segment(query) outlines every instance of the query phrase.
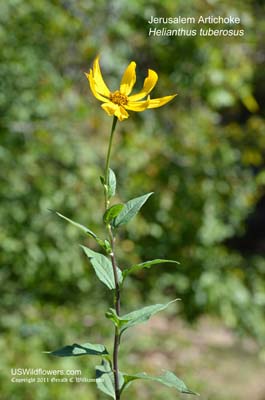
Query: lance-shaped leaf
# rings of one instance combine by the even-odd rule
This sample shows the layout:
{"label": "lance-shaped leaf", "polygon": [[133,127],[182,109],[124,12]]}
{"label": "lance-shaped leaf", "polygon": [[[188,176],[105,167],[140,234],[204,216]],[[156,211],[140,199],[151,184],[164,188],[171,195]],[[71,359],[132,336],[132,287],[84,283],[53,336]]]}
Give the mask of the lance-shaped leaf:
{"label": "lance-shaped leaf", "polygon": [[108,197],[109,199],[114,196],[115,196],[116,190],[116,177],[114,171],[110,168],[109,169],[108,189]]}
{"label": "lance-shaped leaf", "polygon": [[149,306],[143,308],[124,315],[123,315],[122,319],[126,322],[122,325],[121,332],[123,332],[127,329],[132,327],[140,323],[142,323],[148,320],[155,314],[165,309],[171,304],[181,299],[173,299],[175,300],[169,302],[165,304],[157,304]]}
{"label": "lance-shaped leaf", "polygon": [[106,210],[103,216],[103,221],[107,224],[111,223],[115,217],[116,218],[118,216],[124,207],[124,205],[122,204],[115,204]]}
{"label": "lance-shaped leaf", "polygon": [[79,223],[74,221],[60,213],[54,210],[50,210],[50,211],[55,213],[56,215],[65,220],[74,226],[81,230],[89,236],[96,240],[100,246],[104,247],[105,249],[105,244],[103,240],[98,237],[95,233],[85,226]]}
{"label": "lance-shaped leaf", "polygon": [[130,221],[138,212],[144,204],[153,193],[153,192],[147,194],[133,199],[125,203],[123,210],[120,213],[114,220],[112,225],[116,228]]}
{"label": "lance-shaped leaf", "polygon": [[81,224],[74,221],[60,213],[54,210],[49,210],[55,213],[56,215],[65,220],[71,224],[78,228],[87,234],[95,239],[97,238],[97,235],[95,233],[85,226]]}
{"label": "lance-shaped leaf", "polygon": [[115,309],[109,309],[106,315],[107,318],[113,321],[115,325],[119,328],[121,334],[126,330],[138,324],[145,322],[151,318],[155,314],[167,308],[171,304],[180,299],[176,299],[165,304],[157,304],[149,306],[143,308],[121,316],[117,316]]}
{"label": "lance-shaped leaf", "polygon": [[[107,361],[103,360],[101,365],[100,366],[96,366],[96,383],[99,390],[108,395],[114,399],[116,398],[115,393],[114,375],[111,369],[110,365]],[[119,387],[120,391],[121,389],[124,384],[123,374],[119,373]]]}
{"label": "lance-shaped leaf", "polygon": [[[105,256],[90,249],[85,246],[80,245],[89,259],[94,269],[96,274],[100,281],[104,283],[108,288],[112,290],[115,289],[115,283],[113,269],[112,265],[109,259]],[[118,267],[117,270],[118,279],[119,283],[122,283],[122,274],[121,270]]]}
{"label": "lance-shaped leaf", "polygon": [[124,380],[124,384],[122,388],[122,390],[123,390],[128,387],[130,383],[134,380],[141,379],[160,383],[166,386],[177,389],[180,393],[198,395],[198,393],[194,392],[188,388],[184,382],[173,373],[169,371],[165,371],[165,373],[164,374],[157,377],[150,376],[145,373],[140,373],[132,375],[127,374],[123,374]]}
{"label": "lance-shaped leaf", "polygon": [[127,269],[123,270],[122,275],[123,273],[123,277],[125,277],[129,274],[136,272],[145,268],[149,268],[154,265],[164,263],[170,263],[181,264],[177,261],[164,259],[157,259],[149,261],[148,261],[134,265],[131,267]]}
{"label": "lance-shaped leaf", "polygon": [[52,355],[60,357],[69,357],[73,356],[90,355],[96,355],[103,356],[108,355],[108,352],[105,346],[100,344],[92,344],[90,343],[80,344],[75,343],[72,345],[65,346],[59,349],[54,351],[46,352]]}

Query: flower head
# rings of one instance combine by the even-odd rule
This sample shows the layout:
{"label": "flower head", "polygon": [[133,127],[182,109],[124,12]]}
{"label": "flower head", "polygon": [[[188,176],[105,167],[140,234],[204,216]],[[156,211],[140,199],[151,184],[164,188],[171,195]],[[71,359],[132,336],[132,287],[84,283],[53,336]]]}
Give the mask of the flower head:
{"label": "flower head", "polygon": [[121,81],[119,90],[111,92],[105,83],[102,76],[99,63],[99,56],[94,61],[92,69],[86,75],[89,81],[91,90],[94,96],[104,103],[100,106],[107,112],[108,115],[114,115],[121,121],[129,117],[128,110],[140,112],[150,108],[156,108],[164,105],[174,98],[177,94],[154,99],[150,99],[149,94],[156,84],[158,79],[156,72],[150,69],[148,71],[148,76],[145,78],[143,86],[139,93],[131,95],[132,90],[136,81],[136,63],[133,61],[129,64],[124,73]]}

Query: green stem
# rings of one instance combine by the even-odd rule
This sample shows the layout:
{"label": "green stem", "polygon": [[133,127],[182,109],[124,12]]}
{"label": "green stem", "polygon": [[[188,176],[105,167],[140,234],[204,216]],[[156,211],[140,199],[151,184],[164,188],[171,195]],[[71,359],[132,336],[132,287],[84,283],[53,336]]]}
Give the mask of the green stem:
{"label": "green stem", "polygon": [[115,116],[114,115],[111,131],[108,148],[106,161],[105,168],[105,209],[107,209],[109,201],[108,200],[108,195],[107,190],[109,183],[109,174],[110,160],[113,138],[117,121],[117,117]]}
{"label": "green stem", "polygon": [[[111,246],[111,251],[110,255],[113,271],[115,284],[114,305],[117,315],[120,315],[120,290],[117,270],[118,268],[115,255],[115,251],[114,247],[115,243],[115,240],[112,229],[110,224],[108,224],[107,227],[109,237]],[[114,340],[113,349],[113,368],[115,391],[115,396],[116,400],[120,400],[119,380],[118,358],[119,344],[120,340],[120,336],[119,329],[115,328]],[[107,155],[105,169],[105,183],[104,187],[105,203],[105,211],[109,206],[109,198],[108,194],[109,180],[109,175],[110,159],[113,140],[114,133],[117,121],[117,117],[114,116],[111,131],[109,142]]]}

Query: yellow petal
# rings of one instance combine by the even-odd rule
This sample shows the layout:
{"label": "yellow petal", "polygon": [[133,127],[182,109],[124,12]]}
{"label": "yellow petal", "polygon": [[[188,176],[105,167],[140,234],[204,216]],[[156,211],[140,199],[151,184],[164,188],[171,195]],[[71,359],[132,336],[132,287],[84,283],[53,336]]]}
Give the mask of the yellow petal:
{"label": "yellow petal", "polygon": [[109,102],[101,105],[102,108],[106,111],[109,116],[113,115],[117,116],[120,121],[121,121],[128,118],[129,116],[129,115],[125,109],[117,104],[111,103],[113,102]]}
{"label": "yellow petal", "polygon": [[130,100],[134,101],[139,100],[140,100],[149,94],[156,84],[158,79],[158,77],[155,71],[149,69],[148,71],[148,75],[145,79],[144,84],[140,92],[134,95],[130,96]]}
{"label": "yellow petal", "polygon": [[119,110],[117,111],[115,115],[117,116],[120,121],[121,121],[128,118],[129,116],[129,114],[127,112],[124,108],[125,107],[119,106]]}
{"label": "yellow petal", "polygon": [[139,112],[143,111],[147,109],[149,104],[149,100],[145,100],[147,101],[141,101],[135,102],[129,101],[127,105],[124,106],[126,109],[134,111]]}
{"label": "yellow petal", "polygon": [[109,116],[110,114],[110,116],[115,114],[116,108],[117,110],[118,105],[115,104],[111,102],[108,102],[101,105],[101,107],[106,111]]}
{"label": "yellow petal", "polygon": [[101,72],[99,62],[99,57],[96,57],[96,58],[93,64],[93,76],[95,84],[95,88],[98,93],[108,98],[110,93],[110,91],[104,81]]}
{"label": "yellow petal", "polygon": [[106,102],[107,98],[103,97],[100,93],[97,92],[94,79],[92,70],[89,71],[91,72],[85,74],[89,82],[91,90],[94,96],[99,100]]}
{"label": "yellow petal", "polygon": [[151,99],[149,100],[148,109],[151,108],[156,108],[160,107],[164,105],[173,99],[178,94],[174,94],[176,95],[166,96],[161,98]]}
{"label": "yellow petal", "polygon": [[120,93],[126,95],[126,96],[130,94],[134,85],[136,81],[136,74],[135,70],[136,66],[136,63],[132,61],[128,66],[125,71],[122,78],[120,86]]}

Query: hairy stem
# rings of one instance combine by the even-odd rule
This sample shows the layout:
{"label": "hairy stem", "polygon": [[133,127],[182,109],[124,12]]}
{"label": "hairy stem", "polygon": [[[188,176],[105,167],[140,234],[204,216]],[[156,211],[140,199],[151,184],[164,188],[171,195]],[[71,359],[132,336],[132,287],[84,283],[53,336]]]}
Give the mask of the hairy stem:
{"label": "hairy stem", "polygon": [[[107,228],[111,247],[111,251],[110,255],[113,271],[115,284],[114,305],[117,315],[120,315],[120,290],[117,271],[118,266],[117,265],[115,254],[115,240],[111,225],[108,223]],[[116,400],[120,400],[119,379],[118,359],[118,355],[120,338],[120,334],[117,326],[115,329],[113,349],[113,368],[115,391],[115,396]],[[104,188],[105,200],[105,209],[107,209],[109,205],[108,189],[109,185],[109,174],[110,160],[113,138],[116,125],[117,121],[117,117],[114,116],[111,131],[108,148],[105,169],[105,184]]]}
{"label": "hairy stem", "polygon": [[[109,225],[109,230],[110,238],[111,242],[112,252],[110,255],[114,274],[115,286],[114,305],[117,315],[120,315],[120,289],[118,280],[117,269],[117,265],[115,256],[114,243],[114,239],[112,231],[110,226]],[[115,327],[115,331],[113,349],[113,371],[114,375],[115,393],[116,400],[120,400],[119,379],[119,374],[118,376],[119,371],[118,366],[118,353],[119,349],[120,335],[119,331],[117,327]]]}
{"label": "hairy stem", "polygon": [[106,210],[109,204],[108,195],[106,188],[109,184],[109,174],[110,160],[112,145],[114,133],[117,121],[117,117],[115,116],[114,115],[111,131],[108,148],[106,161],[105,168],[105,192],[104,190],[105,198],[105,208]]}

